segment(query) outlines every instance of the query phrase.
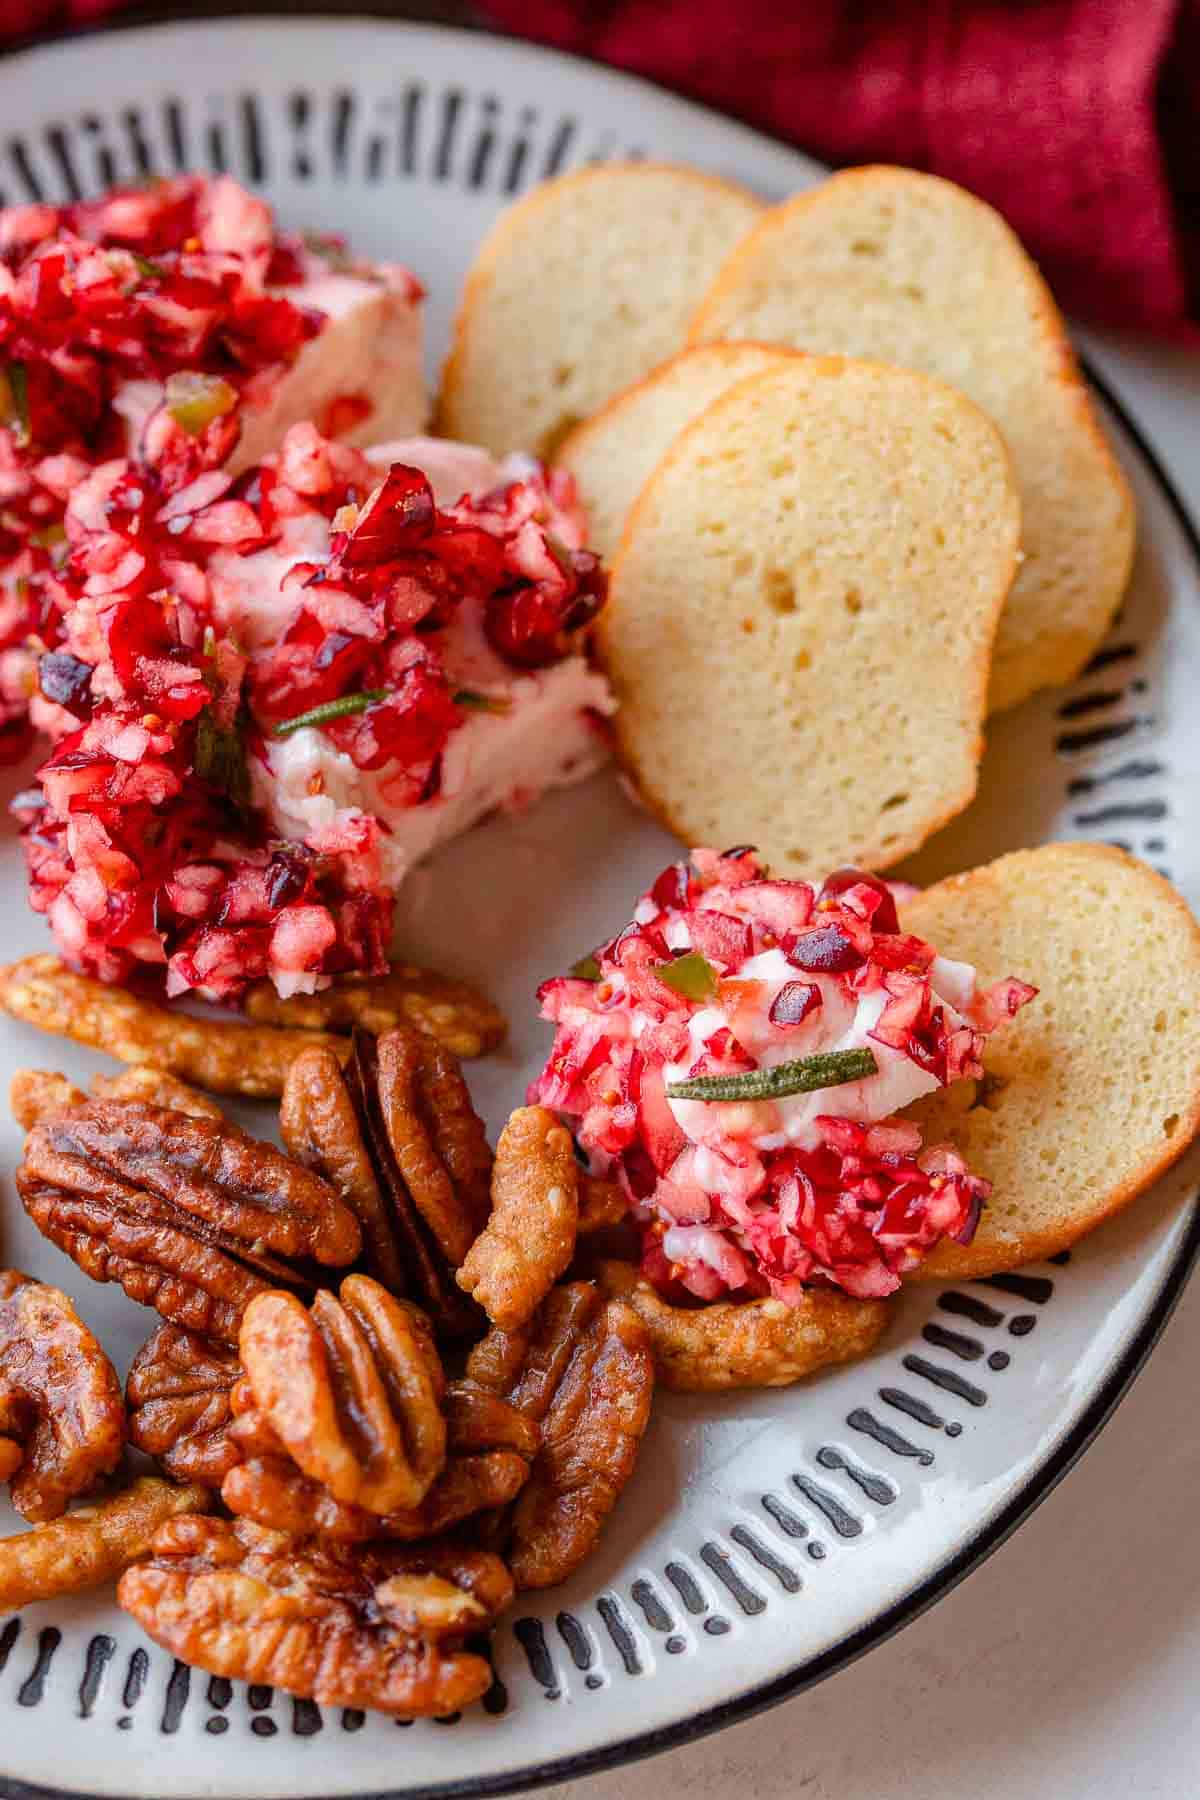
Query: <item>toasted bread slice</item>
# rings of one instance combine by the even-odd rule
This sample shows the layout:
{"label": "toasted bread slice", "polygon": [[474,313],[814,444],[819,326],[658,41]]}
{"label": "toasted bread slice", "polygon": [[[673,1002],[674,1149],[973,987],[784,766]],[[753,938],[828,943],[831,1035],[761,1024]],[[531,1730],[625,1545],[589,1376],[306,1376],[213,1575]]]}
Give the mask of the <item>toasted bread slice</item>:
{"label": "toasted bread slice", "polygon": [[643,486],[677,435],[729,387],[779,363],[789,352],[743,341],[735,344],[712,344],[678,354],[608,402],[600,411],[569,434],[553,460],[573,475],[588,518],[588,545],[608,559],[615,553],[626,519]]}
{"label": "toasted bread slice", "polygon": [[844,172],[771,212],[735,250],[693,319],[690,343],[745,338],[884,360],[937,375],[962,390],[997,422],[1012,452],[1021,495],[1024,559],[997,634],[989,702],[992,711],[1015,704],[1039,687],[1063,683],[1078,674],[1107,630],[1129,577],[1134,544],[1134,502],[1077,368],[1060,314],[1036,268],[1004,221],[991,208],[945,180],[901,169],[870,167]]}
{"label": "toasted bread slice", "polygon": [[993,1192],[972,1245],[941,1244],[917,1272],[921,1279],[985,1276],[1059,1253],[1146,1190],[1185,1150],[1200,1130],[1200,927],[1182,897],[1154,871],[1114,847],[1072,842],[1018,852],[929,888],[903,907],[903,925],[993,979],[1012,973],[1039,985],[1039,995],[987,1042],[985,1083],[959,1082],[909,1109],[930,1144],[952,1139],[972,1170],[993,1182]]}
{"label": "toasted bread slice", "polygon": [[620,704],[615,723],[619,753],[650,807],[688,844],[754,843],[779,874],[819,875],[848,860],[880,869],[900,859],[969,802],[975,792],[989,653],[1018,552],[1019,510],[1007,453],[992,423],[963,396],[923,375],[844,358],[793,357],[727,391],[677,438],[637,501],[621,542],[598,637]]}
{"label": "toasted bread slice", "polygon": [[482,445],[498,456],[517,449],[548,456],[571,428],[682,347],[689,319],[736,241],[759,219],[764,207],[746,189],[688,168],[640,162],[591,167],[546,183],[506,211],[485,239],[467,280],[443,377],[438,413],[441,434]]}

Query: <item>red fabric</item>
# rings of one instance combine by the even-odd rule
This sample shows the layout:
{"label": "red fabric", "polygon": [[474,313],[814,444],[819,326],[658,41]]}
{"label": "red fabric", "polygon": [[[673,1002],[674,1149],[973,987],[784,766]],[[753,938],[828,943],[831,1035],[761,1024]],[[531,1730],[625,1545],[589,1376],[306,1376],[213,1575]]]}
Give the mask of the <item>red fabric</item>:
{"label": "red fabric", "polygon": [[1200,340],[1200,0],[839,0],[534,0],[486,0],[491,18],[507,29],[638,73],[729,111],[837,164],[885,159],[924,168],[954,179],[997,206],[1032,249],[1066,309],[1097,321]]}

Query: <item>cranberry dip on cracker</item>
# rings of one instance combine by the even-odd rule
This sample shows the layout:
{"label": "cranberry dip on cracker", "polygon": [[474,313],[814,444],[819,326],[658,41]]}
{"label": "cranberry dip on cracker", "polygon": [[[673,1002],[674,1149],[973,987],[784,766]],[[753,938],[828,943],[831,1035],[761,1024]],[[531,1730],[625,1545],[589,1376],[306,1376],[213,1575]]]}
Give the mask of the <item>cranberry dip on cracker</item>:
{"label": "cranberry dip on cracker", "polygon": [[822,884],[769,879],[749,848],[721,854],[700,848],[664,872],[638,903],[632,922],[569,976],[550,980],[540,989],[543,1014],[558,1027],[552,1053],[529,1096],[567,1118],[595,1174],[616,1176],[643,1234],[643,1273],[661,1289],[709,1300],[767,1295],[797,1306],[810,1283],[831,1284],[858,1298],[885,1297],[943,1237],[969,1243],[990,1188],[948,1144],[923,1145],[919,1127],[897,1114],[918,1098],[961,1078],[981,1076],[984,1040],[1037,993],[1017,978],[980,990],[975,970],[900,929],[894,897],[883,881],[855,869],[839,870]]}

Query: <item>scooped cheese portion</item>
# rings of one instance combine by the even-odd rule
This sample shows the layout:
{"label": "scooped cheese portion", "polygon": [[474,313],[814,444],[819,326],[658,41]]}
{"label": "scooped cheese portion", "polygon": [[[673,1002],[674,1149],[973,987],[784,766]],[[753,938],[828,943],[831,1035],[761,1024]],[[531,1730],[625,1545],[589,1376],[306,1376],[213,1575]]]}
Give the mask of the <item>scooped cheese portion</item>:
{"label": "scooped cheese portion", "polygon": [[[838,978],[807,972],[803,979],[821,989],[821,1005],[784,1039],[769,1020],[770,1007],[783,988],[796,981],[797,971],[780,948],[773,948],[749,958],[738,972],[740,981],[762,983],[760,1004],[738,1012],[739,1040],[761,1069],[811,1055],[866,1049],[874,1055],[878,1072],[859,1081],[779,1098],[772,1103],[774,1129],[751,1138],[757,1150],[768,1151],[791,1145],[812,1150],[822,1141],[816,1120],[829,1113],[867,1126],[888,1119],[944,1084],[905,1053],[871,1037],[890,996],[881,988],[855,997]],[[976,989],[976,971],[969,965],[938,956],[928,972],[932,991],[945,1010],[948,1030],[968,1024],[958,1007],[968,1005]],[[728,1022],[721,1008],[705,1007],[689,1019],[689,1051],[685,1059],[665,1066],[666,1083],[684,1082],[710,1038]],[[721,1103],[668,1098],[670,1109],[686,1136],[697,1143],[710,1139],[728,1111]]]}

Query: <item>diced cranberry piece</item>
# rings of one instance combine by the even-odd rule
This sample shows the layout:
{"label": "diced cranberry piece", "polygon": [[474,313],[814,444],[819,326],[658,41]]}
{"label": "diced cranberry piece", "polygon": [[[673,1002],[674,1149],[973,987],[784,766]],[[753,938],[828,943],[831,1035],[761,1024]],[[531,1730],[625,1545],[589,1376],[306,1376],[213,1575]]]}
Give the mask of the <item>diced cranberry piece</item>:
{"label": "diced cranberry piece", "polygon": [[751,911],[756,924],[781,940],[805,929],[812,916],[815,897],[813,888],[803,881],[755,881],[746,898],[747,912]]}
{"label": "diced cranberry piece", "polygon": [[688,908],[692,902],[693,874],[690,863],[681,861],[670,865],[658,876],[650,890],[650,896],[660,911]]}
{"label": "diced cranberry piece", "polygon": [[59,651],[43,653],[38,664],[38,680],[41,691],[46,699],[80,716],[86,711],[90,701],[93,666],[68,653]]}
{"label": "diced cranberry piece", "polygon": [[770,1022],[778,1026],[790,1027],[801,1024],[809,1015],[822,1006],[822,994],[818,985],[799,982],[788,982],[777,994],[769,1010]]}
{"label": "diced cranberry piece", "polygon": [[419,470],[396,462],[390,468],[378,492],[361,513],[340,554],[342,562],[349,569],[368,567],[392,560],[419,544],[432,529],[435,517],[433,494],[427,477]]}
{"label": "diced cranberry piece", "polygon": [[898,932],[900,928],[895,901],[887,884],[875,876],[852,866],[845,866],[831,873],[822,885],[820,898],[834,898],[854,886],[866,886],[877,894],[879,903],[871,919],[872,928],[877,932],[885,933]]}
{"label": "diced cranberry piece", "polygon": [[749,921],[713,910],[697,909],[683,913],[681,917],[689,932],[694,948],[708,960],[728,968],[738,967],[753,951],[753,935]]}
{"label": "diced cranberry piece", "polygon": [[652,1065],[636,1050],[631,1063],[630,1078],[631,1094],[638,1106],[639,1130],[642,1142],[658,1174],[667,1173],[685,1147],[687,1140],[672,1111],[666,1095],[665,1078],[661,1066]]}
{"label": "diced cranberry piece", "polygon": [[837,974],[846,973],[862,965],[866,958],[840,926],[832,924],[801,933],[786,948],[785,954],[790,962],[804,971]]}

